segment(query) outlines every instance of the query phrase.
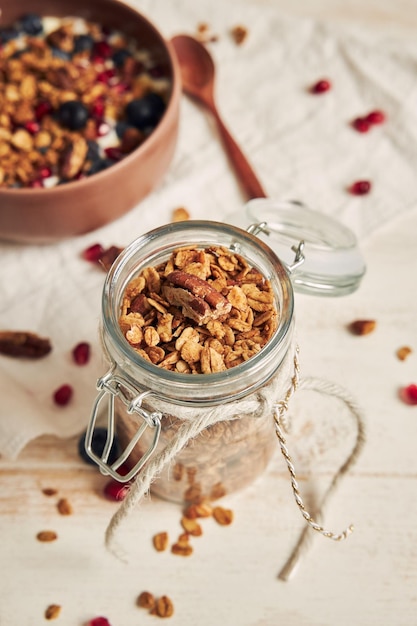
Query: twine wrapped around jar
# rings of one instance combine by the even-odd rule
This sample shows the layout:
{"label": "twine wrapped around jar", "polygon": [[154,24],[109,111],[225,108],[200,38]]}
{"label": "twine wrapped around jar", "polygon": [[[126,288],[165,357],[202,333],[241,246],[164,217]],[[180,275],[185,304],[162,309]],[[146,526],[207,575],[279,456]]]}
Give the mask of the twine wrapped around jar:
{"label": "twine wrapped around jar", "polygon": [[256,391],[242,399],[207,408],[188,406],[181,406],[159,399],[154,399],[152,409],[166,415],[173,414],[182,422],[175,435],[165,447],[151,458],[137,476],[124,500],[110,521],[105,536],[106,545],[111,551],[121,557],[120,550],[117,546],[117,534],[122,524],[148,491],[161,473],[177,456],[191,440],[197,437],[206,429],[219,422],[235,420],[247,417],[258,419],[270,417],[274,421],[277,437],[290,474],[293,493],[298,507],[308,524],[288,561],[279,574],[279,579],[288,580],[300,558],[311,542],[310,529],[316,530],[325,536],[338,541],[347,537],[353,530],[352,525],[341,533],[336,534],[323,528],[306,510],[300,494],[294,467],[287,446],[284,434],[287,428],[284,418],[290,398],[298,388],[315,390],[341,399],[348,407],[355,419],[357,430],[356,444],[348,458],[335,475],[315,515],[317,520],[321,520],[324,509],[330,496],[335,490],[341,478],[350,468],[356,460],[365,442],[363,420],[359,409],[346,391],[326,381],[310,378],[299,384],[298,348],[293,341],[283,361],[270,381]]}

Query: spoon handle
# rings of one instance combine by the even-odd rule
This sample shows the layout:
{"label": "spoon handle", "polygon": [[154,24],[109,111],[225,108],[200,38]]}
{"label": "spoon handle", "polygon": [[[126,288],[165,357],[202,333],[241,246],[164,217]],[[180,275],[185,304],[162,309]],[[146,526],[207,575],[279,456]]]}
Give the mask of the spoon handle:
{"label": "spoon handle", "polygon": [[222,141],[237,175],[239,181],[242,187],[249,199],[261,198],[265,198],[266,194],[252,167],[221,118],[216,108],[211,107],[211,111],[216,121]]}

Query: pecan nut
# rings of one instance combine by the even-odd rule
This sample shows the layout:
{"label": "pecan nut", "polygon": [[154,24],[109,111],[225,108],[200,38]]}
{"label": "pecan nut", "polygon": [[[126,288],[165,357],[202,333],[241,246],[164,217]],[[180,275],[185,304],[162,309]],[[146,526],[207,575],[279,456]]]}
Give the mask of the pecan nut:
{"label": "pecan nut", "polygon": [[170,303],[182,306],[182,311],[185,316],[195,320],[200,324],[205,323],[211,319],[216,319],[221,316],[230,312],[232,305],[223,295],[214,288],[205,280],[195,275],[179,270],[175,270],[167,275],[167,279],[175,288],[164,287],[164,295]]}
{"label": "pecan nut", "polygon": [[40,337],[34,333],[22,331],[0,331],[0,354],[16,357],[35,359],[41,358],[45,356],[51,351],[52,347],[49,339]]}

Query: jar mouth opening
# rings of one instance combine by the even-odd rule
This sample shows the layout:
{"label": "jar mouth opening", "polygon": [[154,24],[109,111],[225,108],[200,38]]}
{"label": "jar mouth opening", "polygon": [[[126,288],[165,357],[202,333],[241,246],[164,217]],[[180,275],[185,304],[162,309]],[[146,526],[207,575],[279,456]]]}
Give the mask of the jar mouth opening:
{"label": "jar mouth opening", "polygon": [[[107,274],[102,296],[103,314],[103,339],[108,355],[125,374],[137,383],[151,389],[156,384],[159,396],[173,402],[199,404],[220,404],[226,396],[242,397],[264,384],[274,373],[283,359],[291,342],[294,302],[292,284],[286,269],[274,252],[261,240],[240,228],[217,222],[192,220],[165,225],[148,232],[131,242],[119,256]],[[148,361],[135,351],[125,338],[119,325],[119,319],[122,299],[127,283],[144,268],[167,260],[174,249],[193,244],[201,248],[213,245],[226,246],[242,255],[272,283],[278,311],[278,328],[261,350],[246,361],[224,371],[205,374],[180,373],[164,369]],[[140,380],[136,375],[140,371]]]}

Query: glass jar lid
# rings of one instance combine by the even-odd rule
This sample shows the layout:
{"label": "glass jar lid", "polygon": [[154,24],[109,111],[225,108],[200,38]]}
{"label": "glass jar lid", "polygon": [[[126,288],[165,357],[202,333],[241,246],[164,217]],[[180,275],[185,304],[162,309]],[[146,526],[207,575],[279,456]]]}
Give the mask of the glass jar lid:
{"label": "glass jar lid", "polygon": [[[241,212],[227,216],[225,221],[242,228],[250,228],[253,233],[273,249],[281,261],[290,271],[294,290],[302,293],[326,296],[338,296],[350,294],[357,289],[366,270],[366,266],[355,235],[351,230],[333,218],[312,209],[297,201],[280,201],[267,198],[260,198],[249,201]],[[303,261],[294,263],[294,251],[299,258]]]}

